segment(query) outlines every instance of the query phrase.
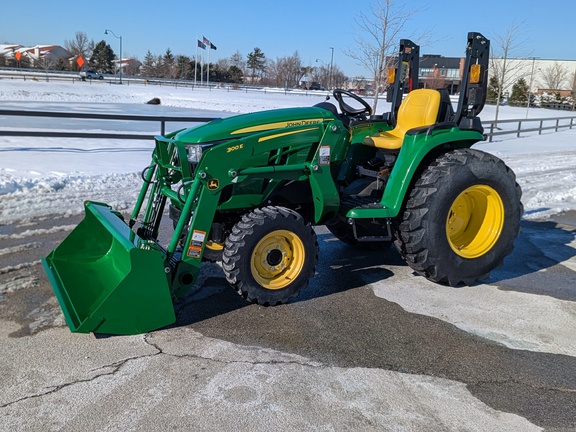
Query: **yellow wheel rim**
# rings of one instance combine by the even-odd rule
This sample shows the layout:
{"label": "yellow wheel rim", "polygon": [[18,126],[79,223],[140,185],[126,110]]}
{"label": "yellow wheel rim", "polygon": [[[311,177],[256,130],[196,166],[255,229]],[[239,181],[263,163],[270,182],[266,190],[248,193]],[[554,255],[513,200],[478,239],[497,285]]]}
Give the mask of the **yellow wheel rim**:
{"label": "yellow wheel rim", "polygon": [[254,278],[258,284],[267,289],[275,290],[284,288],[294,281],[301,272],[305,262],[305,252],[304,245],[300,238],[292,232],[285,230],[277,230],[268,234],[259,241],[252,254],[251,261],[251,271]]}
{"label": "yellow wheel rim", "polygon": [[454,252],[462,257],[470,259],[482,256],[492,248],[500,236],[504,222],[504,208],[502,200],[498,193],[488,185],[475,185],[464,190],[454,201],[449,211],[446,222],[446,231],[449,245]]}

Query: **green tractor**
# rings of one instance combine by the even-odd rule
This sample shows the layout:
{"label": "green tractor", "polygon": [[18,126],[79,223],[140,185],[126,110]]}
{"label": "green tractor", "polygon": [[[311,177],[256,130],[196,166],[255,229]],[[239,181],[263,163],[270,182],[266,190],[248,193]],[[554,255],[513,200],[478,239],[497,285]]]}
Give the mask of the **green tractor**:
{"label": "green tractor", "polygon": [[[521,192],[512,171],[498,158],[469,147],[484,139],[479,114],[485,104],[489,43],[480,33],[469,33],[458,108],[454,111],[446,92],[418,87],[418,47],[409,40],[402,40],[393,84],[389,90],[392,110],[384,115],[374,115],[369,104],[354,93],[337,89],[332,92],[339,108],[327,101],[311,107],[272,110],[230,117],[157,137],[151,165],[142,172],[143,185],[129,222],[106,204],[86,201],[84,219],[43,263],[71,331],[135,335],[175,323],[173,300],[185,296],[196,283],[203,261],[220,261],[228,283],[249,302],[265,305],[283,304],[306,287],[316,268],[319,248],[313,225],[325,225],[339,240],[357,247],[379,248],[393,243],[412,270],[432,281],[453,286],[472,283],[502,264],[504,257],[512,251],[522,213]],[[168,245],[158,241],[164,216],[171,218],[174,230]]]}

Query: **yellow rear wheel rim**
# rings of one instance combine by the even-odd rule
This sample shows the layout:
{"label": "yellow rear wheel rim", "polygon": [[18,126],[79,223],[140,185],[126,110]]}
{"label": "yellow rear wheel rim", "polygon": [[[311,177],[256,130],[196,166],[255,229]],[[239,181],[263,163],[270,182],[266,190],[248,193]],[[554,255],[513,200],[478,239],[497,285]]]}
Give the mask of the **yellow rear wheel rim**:
{"label": "yellow rear wheel rim", "polygon": [[446,232],[449,245],[456,254],[464,258],[473,259],[484,255],[494,246],[500,236],[504,222],[505,211],[501,197],[494,189],[486,185],[476,185],[468,188],[458,195],[449,210],[446,222]]}
{"label": "yellow rear wheel rim", "polygon": [[251,271],[254,278],[258,284],[267,289],[275,290],[284,288],[294,281],[301,272],[305,262],[305,252],[304,245],[300,238],[292,232],[285,230],[277,230],[268,234],[259,241],[254,250],[251,257]]}

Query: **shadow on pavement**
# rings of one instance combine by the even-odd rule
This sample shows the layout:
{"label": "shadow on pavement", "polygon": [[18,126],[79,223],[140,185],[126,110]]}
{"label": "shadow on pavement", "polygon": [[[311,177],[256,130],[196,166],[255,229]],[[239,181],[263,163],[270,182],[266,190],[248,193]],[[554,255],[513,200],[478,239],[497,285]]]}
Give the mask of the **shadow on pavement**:
{"label": "shadow on pavement", "polygon": [[[521,225],[522,230],[515,242],[515,248],[511,255],[506,258],[502,267],[492,272],[490,277],[484,283],[496,285],[502,289],[534,294],[545,295],[564,300],[576,301],[576,263],[567,262],[576,256],[576,249],[573,245],[576,238],[576,228],[561,225],[553,221],[537,221],[523,220]],[[552,267],[555,271],[549,271]]]}
{"label": "shadow on pavement", "polygon": [[[334,238],[332,234],[319,234],[318,238],[320,246],[319,261],[316,267],[316,274],[311,280],[309,286],[303,290],[298,296],[290,300],[289,304],[297,303],[354,289],[387,279],[394,275],[385,265],[403,265],[403,261],[393,247],[376,250],[370,250],[347,246]],[[185,326],[227,313],[250,305],[230,287],[221,270],[214,265],[208,270],[209,274],[202,282],[199,290],[183,299],[176,306],[177,321],[173,326]]]}

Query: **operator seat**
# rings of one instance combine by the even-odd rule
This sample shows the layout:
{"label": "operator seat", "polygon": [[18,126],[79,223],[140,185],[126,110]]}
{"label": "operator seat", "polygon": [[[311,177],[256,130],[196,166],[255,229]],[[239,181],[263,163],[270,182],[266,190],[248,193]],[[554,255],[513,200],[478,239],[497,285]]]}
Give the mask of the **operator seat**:
{"label": "operator seat", "polygon": [[445,119],[439,119],[441,108],[441,94],[438,90],[428,89],[415,89],[409,93],[402,102],[399,108],[397,116],[397,123],[394,129],[366,137],[364,141],[364,144],[382,149],[391,150],[400,150],[405,136],[408,131],[415,128],[430,126]]}

